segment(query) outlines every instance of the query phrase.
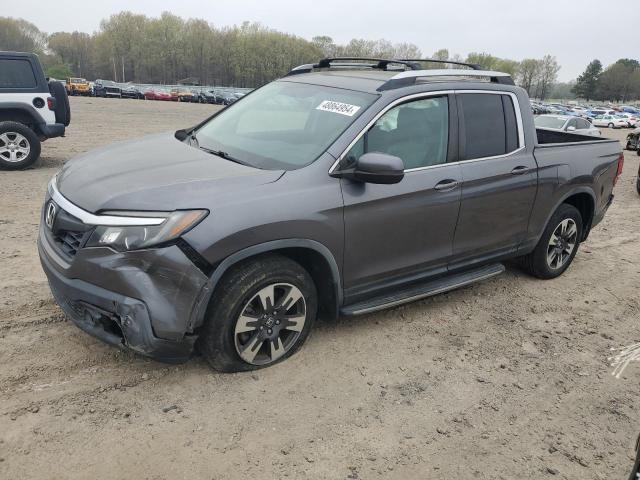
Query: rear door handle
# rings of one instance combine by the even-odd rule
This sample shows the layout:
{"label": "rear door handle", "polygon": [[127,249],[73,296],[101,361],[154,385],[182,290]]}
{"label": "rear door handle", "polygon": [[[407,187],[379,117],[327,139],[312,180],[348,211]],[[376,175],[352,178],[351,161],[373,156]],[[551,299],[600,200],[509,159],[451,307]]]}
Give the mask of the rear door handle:
{"label": "rear door handle", "polygon": [[511,174],[515,175],[519,175],[527,173],[530,171],[530,168],[526,166],[516,166],[511,172]]}
{"label": "rear door handle", "polygon": [[457,187],[460,183],[456,180],[452,179],[447,179],[441,181],[435,185],[434,189],[438,191],[447,191],[452,190]]}

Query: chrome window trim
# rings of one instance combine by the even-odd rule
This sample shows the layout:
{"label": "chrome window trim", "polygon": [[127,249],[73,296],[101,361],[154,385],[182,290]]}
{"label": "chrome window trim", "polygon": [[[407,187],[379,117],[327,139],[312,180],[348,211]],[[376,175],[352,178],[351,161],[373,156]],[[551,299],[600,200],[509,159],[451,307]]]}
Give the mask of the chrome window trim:
{"label": "chrome window trim", "polygon": [[343,159],[346,154],[375,123],[382,116],[388,111],[401,103],[416,99],[453,94],[479,93],[484,94],[507,95],[511,97],[515,111],[516,122],[518,131],[518,148],[510,152],[495,156],[477,158],[465,160],[459,160],[455,162],[449,162],[404,170],[405,174],[444,166],[468,163],[484,160],[490,160],[508,157],[524,150],[526,146],[520,105],[517,97],[513,92],[493,90],[470,90],[447,90],[424,92],[408,95],[395,100],[388,105],[383,109],[363,128],[332,165],[327,173],[332,174],[337,166]]}
{"label": "chrome window trim", "polygon": [[81,220],[84,224],[100,226],[149,226],[162,224],[166,219],[162,217],[133,217],[109,215],[95,215],[77,206],[64,197],[59,191],[56,184],[56,176],[49,182],[48,190],[52,200],[62,209],[71,215]]}

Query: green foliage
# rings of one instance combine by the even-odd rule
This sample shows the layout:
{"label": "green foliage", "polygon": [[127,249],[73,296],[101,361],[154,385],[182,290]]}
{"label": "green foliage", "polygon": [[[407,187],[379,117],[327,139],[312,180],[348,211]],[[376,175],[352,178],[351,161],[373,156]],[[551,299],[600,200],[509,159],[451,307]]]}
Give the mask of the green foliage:
{"label": "green foliage", "polygon": [[596,59],[589,63],[589,64],[583,73],[579,76],[575,85],[573,91],[578,97],[586,99],[588,101],[595,98],[598,87],[598,83],[600,76],[602,73],[602,63]]}
{"label": "green foliage", "polygon": [[50,66],[46,68],[45,73],[47,77],[54,78],[58,80],[63,80],[70,77],[73,77],[74,75],[70,67],[66,64],[56,64]]}
{"label": "green foliage", "polygon": [[599,77],[597,83],[596,94],[596,98],[603,100],[625,101],[636,98],[640,98],[640,65],[637,61],[628,59],[621,59],[616,62],[605,69]]}
{"label": "green foliage", "polygon": [[[28,51],[38,53],[48,74],[56,78],[78,76],[93,79],[99,78],[146,83],[172,83],[192,76],[201,84],[257,87],[283,75],[294,66],[314,62],[323,57],[354,56],[392,58],[419,58],[423,55],[416,45],[409,43],[392,43],[386,40],[353,39],[344,45],[336,44],[330,36],[315,36],[311,41],[271,29],[260,24],[247,22],[237,26],[220,28],[200,19],[184,19],[166,11],[156,18],[124,11],[102,20],[99,31],[92,34],[80,32],[57,32],[48,36],[26,20],[0,16],[0,50]],[[554,56],[547,55],[540,59],[531,58],[518,61],[497,57],[485,52],[468,54],[465,61],[478,64],[487,69],[507,72],[533,97],[542,99],[552,97],[571,98],[570,87],[577,96],[588,99],[625,100],[640,97],[640,63],[634,59],[621,59],[603,71],[599,61],[593,60],[574,85],[557,84],[557,74],[560,68]],[[447,48],[435,51],[431,58],[445,60],[464,61],[459,54],[452,55]],[[425,68],[442,68],[442,66],[425,64]]]}
{"label": "green foliage", "polygon": [[0,50],[11,51],[31,52],[41,54],[44,52],[47,40],[47,36],[43,33],[33,24],[22,19],[16,19],[9,17],[0,17]]}

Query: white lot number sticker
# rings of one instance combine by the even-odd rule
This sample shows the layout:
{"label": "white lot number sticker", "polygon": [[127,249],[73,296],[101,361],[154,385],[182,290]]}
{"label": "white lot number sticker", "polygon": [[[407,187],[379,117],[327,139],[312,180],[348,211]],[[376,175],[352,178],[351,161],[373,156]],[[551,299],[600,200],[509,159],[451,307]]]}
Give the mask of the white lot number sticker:
{"label": "white lot number sticker", "polygon": [[333,101],[325,100],[315,109],[319,110],[335,113],[351,117],[361,108],[359,106],[342,103]]}

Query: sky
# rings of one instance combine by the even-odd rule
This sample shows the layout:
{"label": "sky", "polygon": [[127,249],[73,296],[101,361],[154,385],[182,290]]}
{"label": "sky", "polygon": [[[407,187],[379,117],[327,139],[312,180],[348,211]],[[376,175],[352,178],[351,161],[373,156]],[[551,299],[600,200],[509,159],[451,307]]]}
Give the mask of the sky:
{"label": "sky", "polygon": [[[427,57],[440,48],[447,48],[451,54],[459,53],[464,57],[470,52],[486,52],[496,56],[520,60],[524,58],[539,58],[548,53],[555,56],[562,67],[558,76],[560,81],[567,81],[577,77],[591,60],[598,58],[605,66],[622,57],[640,58],[640,46],[635,35],[639,0],[451,0],[447,1],[413,0],[314,0],[179,0],[108,0],[104,1],[34,0],[3,1],[0,15],[27,19],[47,33],[78,30],[90,33],[99,29],[100,20],[123,10],[159,17],[161,11],[169,11],[184,18],[202,18],[219,27],[255,21],[272,28],[309,39],[318,35],[329,35],[338,43],[346,43],[352,38],[378,39],[383,38],[395,43],[408,42],[416,44]],[[630,21],[631,29],[625,30],[624,23]]]}

